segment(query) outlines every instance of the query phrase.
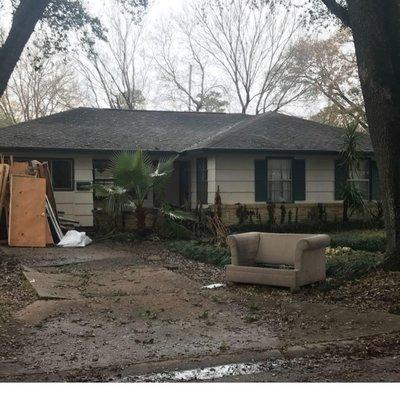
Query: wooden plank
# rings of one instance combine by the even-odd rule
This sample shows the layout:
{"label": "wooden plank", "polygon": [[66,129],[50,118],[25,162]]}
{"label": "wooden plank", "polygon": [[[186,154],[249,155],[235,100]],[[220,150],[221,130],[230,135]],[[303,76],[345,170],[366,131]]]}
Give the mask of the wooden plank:
{"label": "wooden plank", "polygon": [[9,165],[5,164],[0,164],[0,220],[1,218],[2,212],[4,205],[6,196],[8,179],[9,175]]}
{"label": "wooden plank", "polygon": [[28,175],[29,171],[29,166],[28,162],[13,162],[10,166],[10,174],[17,174],[24,175]]}
{"label": "wooden plank", "polygon": [[8,242],[10,246],[27,247],[45,247],[46,243],[46,228],[47,220],[45,212],[46,180],[41,178],[18,176],[12,175],[10,179],[10,200]]}
{"label": "wooden plank", "polygon": [[46,180],[46,194],[50,203],[52,209],[56,218],[57,222],[60,223],[58,216],[57,208],[52,183],[49,167],[47,162],[41,163],[35,160],[31,163],[38,172],[39,176],[39,177],[47,179]]}
{"label": "wooden plank", "polygon": [[55,216],[48,198],[46,197],[46,201],[45,206],[46,212],[48,216],[50,219],[51,223],[58,238],[58,240],[61,240],[63,238],[63,234],[60,226]]}
{"label": "wooden plank", "polygon": [[52,235],[50,227],[48,220],[46,222],[46,245],[54,245],[54,241]]}

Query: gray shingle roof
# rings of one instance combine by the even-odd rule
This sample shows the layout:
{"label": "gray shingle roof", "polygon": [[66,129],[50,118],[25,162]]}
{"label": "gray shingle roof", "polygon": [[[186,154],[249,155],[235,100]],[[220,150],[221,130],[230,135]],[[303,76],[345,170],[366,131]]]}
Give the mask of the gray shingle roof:
{"label": "gray shingle roof", "polygon": [[[238,114],[182,112],[166,111],[137,111],[84,108],[78,108],[31,121],[0,129],[0,149],[18,150],[25,149],[92,151],[110,151],[139,148],[150,151],[179,152],[204,149],[239,150],[304,151],[334,152],[339,150],[341,129],[278,113],[269,113],[257,116]],[[370,139],[366,137],[362,145],[362,150],[371,151]]]}
{"label": "gray shingle roof", "polygon": [[[189,150],[202,149],[222,149],[253,150],[266,149],[274,151],[286,151],[335,152],[340,151],[340,145],[343,132],[341,128],[331,126],[304,119],[275,112],[271,112],[255,116],[250,119],[243,121],[228,129],[192,146]],[[368,152],[372,151],[369,135],[365,135],[360,142],[360,150]]]}

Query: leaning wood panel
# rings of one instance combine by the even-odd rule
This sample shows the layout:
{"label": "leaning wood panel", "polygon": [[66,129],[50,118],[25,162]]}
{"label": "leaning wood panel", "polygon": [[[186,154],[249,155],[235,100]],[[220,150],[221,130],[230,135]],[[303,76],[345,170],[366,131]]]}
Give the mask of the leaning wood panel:
{"label": "leaning wood panel", "polygon": [[28,174],[28,169],[29,165],[28,162],[13,162],[10,166],[10,174],[18,174],[23,175]]}
{"label": "leaning wood panel", "polygon": [[5,201],[7,189],[7,185],[9,173],[9,166],[6,164],[0,164],[0,220],[1,218],[2,210],[5,205]]}
{"label": "leaning wood panel", "polygon": [[46,180],[41,178],[27,177],[12,175],[10,181],[10,204],[9,219],[8,242],[10,246],[27,247],[46,247],[46,226],[47,222],[45,210]]}

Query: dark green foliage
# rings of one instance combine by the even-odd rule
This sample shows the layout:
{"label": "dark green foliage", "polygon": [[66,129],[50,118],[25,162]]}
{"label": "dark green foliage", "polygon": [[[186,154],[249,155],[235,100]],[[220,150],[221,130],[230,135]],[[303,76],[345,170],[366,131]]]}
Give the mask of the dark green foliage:
{"label": "dark green foliage", "polygon": [[344,225],[341,221],[321,222],[322,221],[302,222],[296,222],[296,218],[294,223],[282,225],[270,224],[271,223],[253,224],[231,225],[229,228],[231,233],[237,233],[257,231],[262,232],[291,233],[339,233],[343,231],[360,230],[368,230],[383,229],[383,221],[350,221]]}
{"label": "dark green foliage", "polygon": [[274,225],[276,224],[275,211],[275,204],[273,203],[268,203],[267,205],[268,221],[270,225]]}
{"label": "dark green foliage", "polygon": [[286,213],[286,209],[283,203],[280,208],[281,212],[280,219],[280,224],[284,224],[285,222]]}
{"label": "dark green foliage", "polygon": [[379,253],[374,253],[362,251],[351,251],[351,252],[328,257],[327,262],[327,276],[330,277],[344,279],[353,279],[358,278],[367,274],[371,271],[377,268],[378,264],[383,260],[383,254]]}
{"label": "dark green foliage", "polygon": [[[383,254],[364,251],[349,251],[351,252],[328,256],[327,259],[327,277],[346,280],[353,279],[363,276],[374,270],[383,259]],[[223,268],[230,263],[230,254],[228,249],[203,244],[193,241],[176,241],[168,244],[167,247],[171,250],[176,251],[191,259],[211,264],[219,268]]]}
{"label": "dark green foliage", "polygon": [[239,224],[243,224],[245,222],[249,219],[249,212],[246,205],[240,204],[242,203],[237,203],[236,214],[237,219],[238,217],[238,222]]}
{"label": "dark green foliage", "polygon": [[159,223],[157,227],[157,234],[161,237],[166,239],[189,240],[193,238],[193,234],[191,230],[181,223],[174,220],[170,218],[161,218]]}
{"label": "dark green foliage", "polygon": [[386,244],[386,237],[384,231],[373,230],[368,231],[353,231],[331,234],[331,247],[349,247],[355,250],[360,250],[372,252],[384,252]]}
{"label": "dark green foliage", "polygon": [[171,250],[176,251],[191,259],[211,264],[221,268],[230,263],[230,254],[228,249],[214,246],[210,245],[205,245],[195,241],[177,241],[175,242],[171,242],[166,246]]}

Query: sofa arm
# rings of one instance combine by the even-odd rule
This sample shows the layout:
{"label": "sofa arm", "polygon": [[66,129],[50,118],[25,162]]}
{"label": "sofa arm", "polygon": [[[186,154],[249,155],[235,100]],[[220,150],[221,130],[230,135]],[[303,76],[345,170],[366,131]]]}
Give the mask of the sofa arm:
{"label": "sofa arm", "polygon": [[239,266],[251,266],[255,264],[255,259],[258,252],[260,238],[260,234],[256,232],[250,232],[246,233],[233,235],[228,236],[227,241],[230,248],[231,256],[231,264]]}
{"label": "sofa arm", "polygon": [[302,265],[302,257],[305,252],[315,251],[319,250],[324,253],[324,249],[330,244],[330,237],[327,235],[320,234],[322,235],[317,235],[311,236],[307,238],[302,239],[297,243],[295,253],[295,265],[296,269],[300,269]]}
{"label": "sofa arm", "polygon": [[319,234],[321,235],[315,235],[308,238],[301,239],[297,244],[297,246],[296,251],[297,249],[306,250],[312,250],[320,248],[324,248],[328,246],[330,243],[330,238],[329,236],[324,234]]}

